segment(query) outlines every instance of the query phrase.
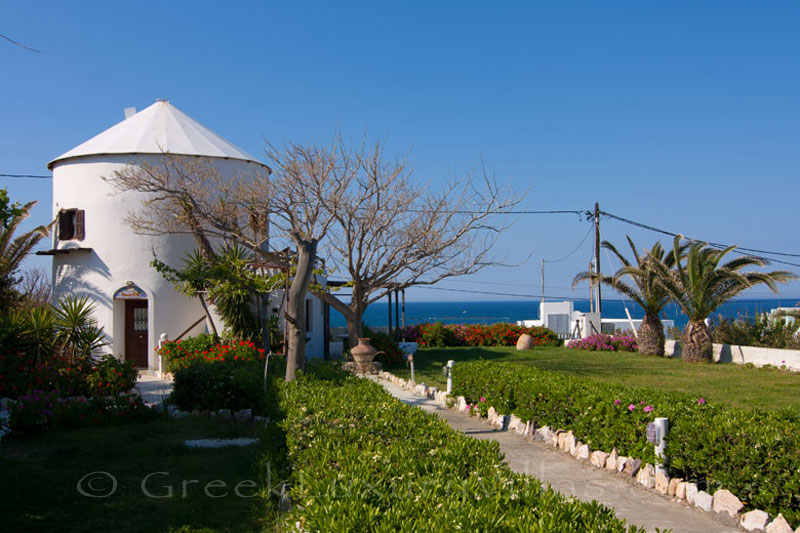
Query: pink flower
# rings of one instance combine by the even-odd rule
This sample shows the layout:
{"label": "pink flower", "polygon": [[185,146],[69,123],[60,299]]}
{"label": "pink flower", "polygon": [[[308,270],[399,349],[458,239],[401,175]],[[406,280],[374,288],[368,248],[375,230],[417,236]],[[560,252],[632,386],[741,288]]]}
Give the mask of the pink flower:
{"label": "pink flower", "polygon": [[645,401],[640,401],[640,404],[645,404]]}
{"label": "pink flower", "polygon": [[705,399],[701,397],[701,398],[698,399],[697,402],[699,405],[704,405],[706,403]]}
{"label": "pink flower", "polygon": [[621,400],[617,399],[614,400],[614,405],[619,405],[621,404]]}
{"label": "pink flower", "polygon": [[654,410],[654,407],[648,405],[644,407],[644,412],[648,413]]}
{"label": "pink flower", "polygon": [[630,404],[628,407],[629,411],[634,411],[636,407],[634,404]]}
{"label": "pink flower", "polygon": [[472,404],[467,404],[467,409],[472,409],[473,405],[472,407]]}
{"label": "pink flower", "polygon": [[480,402],[485,402],[485,397],[481,396],[483,397],[480,397]]}

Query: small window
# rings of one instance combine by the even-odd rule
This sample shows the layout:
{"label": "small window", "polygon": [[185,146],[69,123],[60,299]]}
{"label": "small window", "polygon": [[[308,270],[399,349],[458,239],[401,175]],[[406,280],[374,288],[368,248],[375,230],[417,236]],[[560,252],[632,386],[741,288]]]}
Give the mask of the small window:
{"label": "small window", "polygon": [[60,211],[58,218],[59,240],[83,240],[85,236],[85,210],[71,209]]}
{"label": "small window", "polygon": [[311,331],[313,326],[312,319],[312,315],[313,307],[312,300],[308,299],[305,303],[305,312],[306,326],[305,331],[307,332]]}

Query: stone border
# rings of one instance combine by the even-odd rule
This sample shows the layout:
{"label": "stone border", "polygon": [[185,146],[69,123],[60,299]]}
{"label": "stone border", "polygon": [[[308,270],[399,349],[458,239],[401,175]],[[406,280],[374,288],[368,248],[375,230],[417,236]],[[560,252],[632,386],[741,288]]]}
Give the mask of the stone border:
{"label": "stone border", "polygon": [[[678,478],[670,478],[662,471],[657,472],[655,466],[636,458],[620,456],[615,448],[610,452],[593,450],[576,438],[571,430],[553,429],[547,426],[539,426],[533,421],[524,421],[515,415],[503,415],[490,406],[486,420],[490,426],[500,430],[512,431],[525,438],[539,440],[592,466],[626,477],[632,484],[641,486],[677,502],[684,503],[702,511],[716,513],[724,522],[737,523],[741,529],[748,531],[763,531],[767,533],[800,533],[800,526],[794,531],[781,513],[770,522],[770,517],[765,511],[755,510],[740,514],[744,505],[734,494],[724,489],[717,490],[713,495],[698,489],[697,485]],[[386,380],[416,395],[443,402],[450,408],[465,414],[471,410],[463,396],[453,399],[444,391],[401,378],[382,370],[377,372],[378,377]]]}
{"label": "stone border", "polygon": [[[271,423],[270,417],[258,416],[253,416],[253,409],[245,409],[237,411],[233,411],[229,409],[222,409],[214,411],[210,410],[202,410],[182,411],[176,406],[169,403],[166,407],[166,412],[169,418],[185,418],[191,416],[196,416],[214,418],[227,421],[234,421],[240,423],[253,423],[267,425]],[[164,409],[163,404],[157,404],[156,411],[163,413]]]}

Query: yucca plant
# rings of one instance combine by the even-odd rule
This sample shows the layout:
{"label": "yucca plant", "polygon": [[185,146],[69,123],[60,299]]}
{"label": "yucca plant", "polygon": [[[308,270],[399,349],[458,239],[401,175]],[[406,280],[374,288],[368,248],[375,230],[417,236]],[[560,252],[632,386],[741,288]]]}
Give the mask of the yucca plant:
{"label": "yucca plant", "polygon": [[75,297],[71,295],[60,299],[55,309],[55,340],[73,361],[79,358],[87,359],[97,350],[106,344],[103,328],[98,327],[93,315],[96,305],[85,296]]}
{"label": "yucca plant", "polygon": [[755,271],[741,272],[747,267],[766,267],[769,263],[766,259],[750,255],[745,255],[730,260],[723,264],[723,260],[736,246],[719,249],[700,242],[693,242],[687,247],[682,242],[682,236],[675,236],[673,250],[675,269],[669,269],[664,262],[654,261],[660,283],[669,295],[680,307],[689,320],[682,337],[682,351],[684,361],[692,362],[711,361],[713,353],[713,338],[705,320],[719,307],[745,290],[760,284],[766,285],[772,292],[777,293],[777,283],[784,283],[797,278],[796,274],[786,271],[760,272]]}
{"label": "yucca plant", "polygon": [[[638,344],[640,353],[664,356],[665,338],[663,326],[659,315],[670,300],[670,296],[659,280],[659,271],[654,264],[658,263],[667,271],[673,267],[676,260],[674,254],[666,251],[660,242],[656,242],[649,251],[644,249],[644,254],[640,254],[631,238],[627,235],[627,240],[635,262],[630,261],[609,241],[602,241],[602,247],[612,252],[623,266],[611,276],[585,271],[580,273],[573,279],[573,286],[582,281],[589,279],[607,285],[637,303],[645,313],[638,334]],[[682,248],[678,253],[684,253]]]}

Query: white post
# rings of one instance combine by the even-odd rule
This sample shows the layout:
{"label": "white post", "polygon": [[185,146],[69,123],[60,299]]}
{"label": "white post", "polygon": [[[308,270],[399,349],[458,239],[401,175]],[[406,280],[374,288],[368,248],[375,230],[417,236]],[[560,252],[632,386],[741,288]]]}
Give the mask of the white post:
{"label": "white post", "polygon": [[669,427],[668,418],[659,417],[655,419],[654,423],[656,427],[656,436],[655,455],[660,460],[656,467],[656,472],[666,473],[665,469],[663,465],[665,456],[664,453],[666,444],[665,439]]}
{"label": "white post", "polygon": [[408,359],[410,366],[411,377],[411,381],[415,383],[414,359],[414,358],[413,354],[408,354]]}
{"label": "white post", "polygon": [[159,340],[158,345],[159,351],[158,362],[157,377],[162,380],[163,377],[163,371],[161,349],[168,341],[167,333],[162,333]]}
{"label": "white post", "polygon": [[452,376],[452,369],[454,365],[455,361],[453,360],[448,360],[447,365],[447,393],[449,396],[452,392],[452,383],[453,385]]}

